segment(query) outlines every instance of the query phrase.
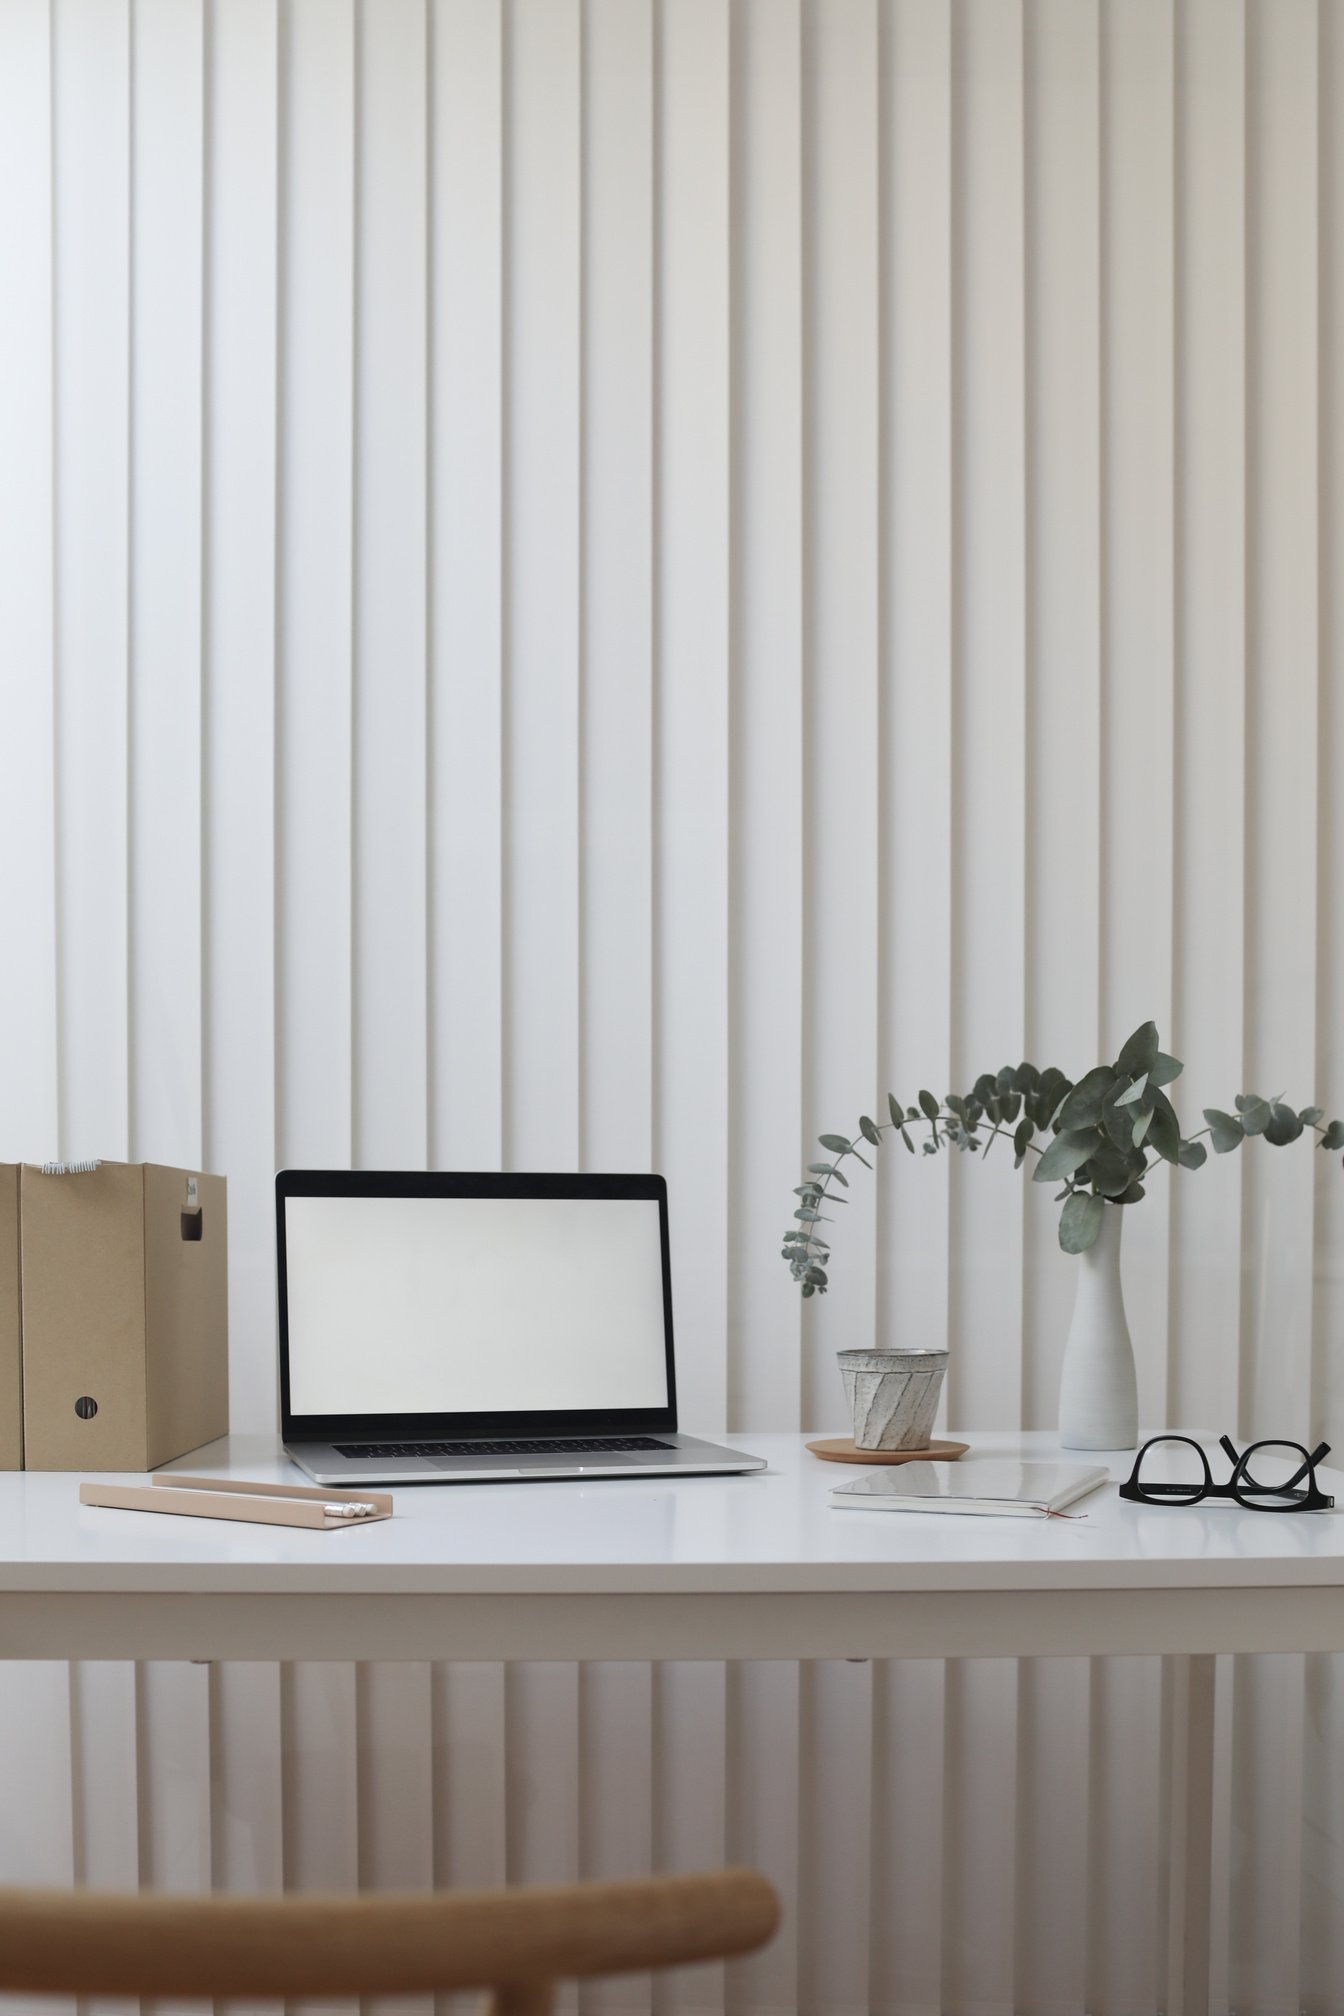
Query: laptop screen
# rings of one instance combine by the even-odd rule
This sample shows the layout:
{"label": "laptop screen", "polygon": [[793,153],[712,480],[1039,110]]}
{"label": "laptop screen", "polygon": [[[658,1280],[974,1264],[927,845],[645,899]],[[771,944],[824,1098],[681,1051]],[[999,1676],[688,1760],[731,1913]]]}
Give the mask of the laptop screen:
{"label": "laptop screen", "polygon": [[284,1261],[287,1286],[289,1410],[295,1416],[499,1415],[660,1408],[669,1405],[659,1204],[654,1198],[572,1196],[290,1195],[284,1197]]}

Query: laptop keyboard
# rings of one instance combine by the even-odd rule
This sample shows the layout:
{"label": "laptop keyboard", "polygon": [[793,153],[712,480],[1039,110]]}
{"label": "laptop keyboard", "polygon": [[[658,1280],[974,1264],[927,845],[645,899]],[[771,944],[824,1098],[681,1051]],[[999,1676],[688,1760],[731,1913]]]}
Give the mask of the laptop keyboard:
{"label": "laptop keyboard", "polygon": [[533,1439],[374,1443],[335,1446],[342,1456],[358,1460],[450,1456],[507,1456],[525,1454],[548,1454],[567,1455],[671,1450],[675,1445],[647,1436],[629,1436],[594,1439]]}

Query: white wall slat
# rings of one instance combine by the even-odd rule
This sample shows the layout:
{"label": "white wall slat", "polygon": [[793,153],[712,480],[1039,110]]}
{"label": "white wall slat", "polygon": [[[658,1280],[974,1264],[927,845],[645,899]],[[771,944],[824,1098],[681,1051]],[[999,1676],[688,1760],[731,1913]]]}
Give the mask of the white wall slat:
{"label": "white wall slat", "polygon": [[765,1950],[727,1963],[726,1993],[729,2006],[736,2010],[793,2008],[798,2004],[798,1930],[806,1901],[800,1887],[801,1666],[787,1662],[740,1662],[727,1670],[728,1708],[725,1763],[728,1782],[725,1855],[731,1865],[759,1868],[774,1885],[781,1901],[781,1927]]}
{"label": "white wall slat", "polygon": [[429,887],[430,1165],[486,1169],[500,1166],[502,1147],[502,403],[502,29],[500,0],[434,0],[431,11],[430,368],[431,442],[429,612],[431,785]]}
{"label": "white wall slat", "polygon": [[128,674],[130,305],[130,20],[128,0],[59,0],[53,11],[53,198],[56,398],[53,450],[56,521],[57,785],[56,867],[60,1152],[68,1156],[125,1156],[129,1138],[128,911]]}
{"label": "white wall slat", "polygon": [[136,1754],[139,1777],[139,1880],[141,1887],[162,1891],[207,1892],[213,1888],[212,1764],[210,1670],[208,1663],[156,1662],[141,1663],[136,1674]]}
{"label": "white wall slat", "polygon": [[0,739],[0,847],[11,862],[27,856],[28,872],[8,875],[0,885],[0,932],[7,944],[24,949],[25,986],[5,989],[0,1008],[0,1046],[27,1059],[27,1070],[0,1097],[8,1156],[44,1159],[57,1144],[57,1016],[56,1007],[54,598],[52,24],[46,0],[22,0],[0,13],[0,257],[10,309],[0,320],[0,620],[14,677],[6,681],[6,732]]}
{"label": "white wall slat", "polygon": [[505,211],[505,622],[505,1160],[514,1169],[570,1169],[579,1163],[580,966],[579,962],[580,538],[580,132],[581,44],[579,0],[510,0],[506,10]]}
{"label": "white wall slat", "polygon": [[[1076,1079],[1100,1058],[1101,700],[1101,363],[1100,40],[1098,7],[1069,0],[1034,0],[1025,17],[1027,425],[1031,445],[1027,505],[1027,879],[1026,1054],[1041,1069],[1054,1065]],[[1053,1188],[1026,1183],[1023,1417],[1029,1427],[1053,1426],[1073,1292],[1073,1272],[1059,1251]],[[1006,1155],[987,1180],[1005,1182]],[[1030,1177],[1036,1157],[1030,1154],[1019,1179]]]}
{"label": "white wall slat", "polygon": [[277,1159],[279,1166],[347,1166],[352,1158],[352,600],[353,594],[355,57],[353,0],[292,0],[282,13],[281,82],[280,476],[277,749]]}
{"label": "white wall slat", "polygon": [[[654,1866],[661,1874],[724,1866],[727,1836],[727,1743],[728,1721],[726,1667],[710,1662],[665,1662],[654,1669],[653,1718],[654,1750],[653,1815]],[[681,2016],[681,2012],[723,2010],[725,2001],[725,1966],[720,1962],[655,1973],[650,2008],[654,2016]]]}
{"label": "white wall slat", "polygon": [[[847,5],[805,11],[803,55],[804,449],[804,799],[812,832],[803,863],[805,1128],[812,1144],[823,1130],[857,1138],[860,1112],[876,1117],[878,970],[878,446],[873,417],[878,401],[878,14],[873,0],[849,0]],[[875,1330],[876,1195],[873,1181],[860,1168],[826,1230],[838,1239],[827,1298],[812,1298],[803,1325],[802,1425],[820,1429],[834,1425],[841,1411],[832,1340],[871,1346]],[[826,985],[826,976],[844,971],[844,987]],[[860,1149],[873,1164],[880,1152]]]}
{"label": "white wall slat", "polygon": [[[1102,799],[1102,1050],[1110,1058],[1140,1022],[1155,1018],[1165,1044],[1172,1025],[1172,912],[1170,866],[1173,852],[1174,582],[1174,21],[1171,0],[1142,0],[1134,8],[1108,10],[1104,37],[1103,296],[1107,333],[1103,379],[1103,648],[1105,664]],[[1126,1219],[1124,1237],[1143,1422],[1167,1416],[1170,1169],[1154,1173],[1141,1213]],[[1197,1126],[1178,1084],[1179,1109],[1188,1132]]]}
{"label": "white wall slat", "polygon": [[690,1429],[712,1431],[725,1423],[727,1373],[720,1347],[727,1316],[727,1174],[721,1158],[705,1153],[706,1129],[721,1136],[728,1123],[729,505],[729,40],[727,11],[712,0],[661,1],[655,24],[656,233],[655,606],[655,1165],[668,1178],[679,1339],[678,1392],[681,1419]]}
{"label": "white wall slat", "polygon": [[[1177,19],[1176,178],[1179,334],[1177,499],[1182,568],[1177,634],[1180,668],[1177,722],[1179,843],[1175,859],[1177,1010],[1172,1032],[1175,1054],[1187,1057],[1187,1071],[1177,1088],[1184,1114],[1226,1107],[1245,1086],[1242,983],[1245,931],[1243,878],[1245,726],[1245,255],[1244,8],[1193,0]],[[1240,1333],[1241,1277],[1225,1260],[1240,1240],[1243,1165],[1239,1155],[1211,1162],[1196,1180],[1173,1188],[1173,1231],[1181,1257],[1172,1274],[1173,1356],[1169,1417],[1189,1425],[1233,1420],[1240,1407],[1237,1355],[1229,1341]],[[1200,1348],[1208,1337],[1223,1340],[1217,1349]]]}
{"label": "white wall slat", "polygon": [[427,915],[426,875],[427,327],[427,180],[426,0],[381,0],[377,7],[360,6],[357,19],[356,301],[353,796],[354,807],[353,934],[354,1161],[365,1167],[423,1167],[428,1156]]}
{"label": "white wall slat", "polygon": [[202,1147],[201,852],[201,636],[203,339],[204,11],[200,0],[137,0],[132,14],[131,309],[129,840],[130,844],[130,1157],[199,1167]]}
{"label": "white wall slat", "polygon": [[731,1164],[729,1236],[735,1260],[728,1277],[728,1418],[732,1425],[793,1422],[800,1392],[799,1294],[781,1258],[780,1231],[792,1221],[769,1170],[823,1157],[804,1140],[801,1104],[802,925],[798,891],[802,867],[802,439],[797,423],[802,394],[801,17],[797,0],[749,0],[732,15],[732,550],[734,558],[731,723]]}
{"label": "white wall slat", "polygon": [[266,1431],[275,1421],[273,1226],[271,1195],[263,1177],[276,1162],[275,1065],[275,828],[278,130],[278,0],[243,0],[207,13],[207,280],[211,310],[206,329],[203,699],[203,1158],[207,1168],[229,1172],[230,1406],[235,1426]]}
{"label": "white wall slat", "polygon": [[[881,410],[883,423],[881,594],[883,667],[881,687],[883,864],[880,891],[880,1103],[889,1091],[908,1104],[921,1084],[953,1090],[950,1049],[953,723],[952,686],[952,255],[951,10],[939,0],[896,0],[882,8]],[[949,1199],[946,1172],[918,1166],[889,1138],[879,1173],[879,1334],[888,1345],[929,1341],[948,1335]]]}
{"label": "white wall slat", "polygon": [[[1023,16],[1018,0],[972,0],[953,12],[952,396],[954,429],[952,954],[951,1071],[959,1086],[1020,1057],[1025,997],[1025,843],[1020,801],[1025,761],[1025,386]],[[1023,1215],[1021,1183],[1003,1161],[994,1169],[953,1165],[950,1406],[955,1422],[1018,1424],[1021,1414]]]}
{"label": "white wall slat", "polygon": [[[509,1666],[505,1671],[506,1868],[508,1884],[555,1884],[578,1881],[580,1870],[580,1667],[558,1662]],[[570,2013],[578,2008],[577,1986],[570,1982],[557,1989],[556,2007]]]}
{"label": "white wall slat", "polygon": [[651,0],[586,0],[583,16],[582,229],[581,856],[581,1141],[583,1166],[597,1171],[652,1168],[653,524],[653,12]]}
{"label": "white wall slat", "polygon": [[[357,1720],[360,1889],[408,1893],[432,1889],[435,1873],[433,1773],[427,1766],[433,1754],[432,1673],[427,1663],[379,1662],[360,1666],[357,1675]],[[387,2016],[394,2010],[413,2016],[430,2016],[433,1995],[366,1998],[362,2016]]]}
{"label": "white wall slat", "polygon": [[[585,1880],[620,1880],[650,1874],[653,1867],[653,1668],[636,1662],[588,1662],[580,1668],[578,1745],[579,1875]],[[650,1978],[616,1976],[578,1985],[579,2006],[586,2016],[598,2011],[625,2011],[648,2006]]]}

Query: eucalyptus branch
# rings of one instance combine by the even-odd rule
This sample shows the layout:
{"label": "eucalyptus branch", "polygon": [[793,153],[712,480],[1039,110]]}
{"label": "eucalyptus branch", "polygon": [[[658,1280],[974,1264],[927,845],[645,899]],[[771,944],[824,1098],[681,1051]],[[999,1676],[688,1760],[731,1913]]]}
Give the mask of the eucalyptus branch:
{"label": "eucalyptus branch", "polygon": [[[910,1129],[924,1122],[930,1131],[921,1148],[927,1157],[950,1147],[984,1156],[1000,1134],[1014,1143],[1014,1169],[1023,1168],[1028,1151],[1038,1159],[1031,1180],[1062,1183],[1059,1240],[1064,1251],[1081,1252],[1095,1242],[1107,1205],[1128,1206],[1143,1200],[1145,1180],[1160,1163],[1197,1170],[1208,1159],[1202,1140],[1209,1135],[1215,1155],[1231,1153],[1249,1136],[1263,1134],[1271,1146],[1284,1146],[1311,1130],[1328,1152],[1344,1151],[1344,1120],[1321,1125],[1325,1111],[1314,1105],[1297,1112],[1278,1097],[1238,1094],[1235,1113],[1204,1109],[1205,1127],[1186,1137],[1164,1088],[1182,1073],[1180,1061],[1161,1052],[1156,1024],[1147,1022],[1129,1038],[1114,1063],[1097,1065],[1074,1084],[1055,1066],[1041,1072],[1028,1062],[977,1078],[970,1093],[938,1097],[923,1089],[914,1105],[888,1094],[889,1122],[860,1116],[857,1137],[823,1134],[818,1141],[835,1159],[809,1165],[793,1227],[784,1235],[783,1255],[805,1298],[827,1289],[830,1246],[818,1225],[832,1223],[821,1206],[844,1202],[833,1185],[849,1186],[840,1166],[849,1157],[872,1169],[859,1144],[877,1150],[887,1135],[898,1131],[909,1153],[916,1153]],[[1032,1137],[1037,1133],[1050,1137],[1043,1149]]]}

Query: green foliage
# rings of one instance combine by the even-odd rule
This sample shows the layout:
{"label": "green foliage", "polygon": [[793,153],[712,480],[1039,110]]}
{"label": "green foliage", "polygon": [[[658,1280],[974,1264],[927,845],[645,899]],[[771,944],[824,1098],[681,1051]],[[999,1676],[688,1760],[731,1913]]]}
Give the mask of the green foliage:
{"label": "green foliage", "polygon": [[968,1091],[938,1096],[923,1088],[911,1104],[888,1092],[888,1122],[860,1115],[855,1139],[830,1133],[817,1137],[834,1160],[807,1164],[806,1180],[795,1188],[797,1221],[783,1236],[782,1253],[805,1298],[827,1290],[830,1249],[819,1227],[830,1222],[820,1206],[847,1203],[831,1186],[849,1187],[840,1164],[851,1157],[872,1169],[857,1141],[874,1151],[894,1132],[913,1155],[912,1125],[922,1130],[922,1154],[935,1157],[944,1149],[983,1157],[999,1134],[1010,1139],[1015,1170],[1033,1156],[1032,1181],[1062,1185],[1059,1244],[1068,1254],[1088,1250],[1100,1231],[1108,1203],[1124,1207],[1143,1200],[1146,1179],[1160,1163],[1195,1171],[1207,1161],[1206,1134],[1217,1156],[1234,1152],[1247,1137],[1261,1135],[1271,1146],[1284,1147],[1311,1131],[1326,1152],[1344,1152],[1344,1120],[1325,1121],[1324,1109],[1313,1104],[1296,1111],[1278,1095],[1237,1094],[1234,1113],[1206,1107],[1204,1129],[1187,1138],[1165,1089],[1183,1072],[1181,1062],[1161,1051],[1156,1023],[1147,1022],[1132,1034],[1113,1064],[1098,1064],[1075,1082],[1054,1066],[1041,1070],[1027,1062],[980,1074]]}

